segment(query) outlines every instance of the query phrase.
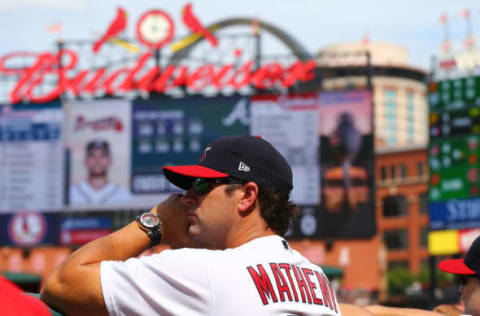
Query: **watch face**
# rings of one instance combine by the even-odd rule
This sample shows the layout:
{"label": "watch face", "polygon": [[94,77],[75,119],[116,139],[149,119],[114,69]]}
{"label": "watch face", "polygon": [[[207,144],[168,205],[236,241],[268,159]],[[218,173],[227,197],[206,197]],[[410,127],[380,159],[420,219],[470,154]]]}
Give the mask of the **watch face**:
{"label": "watch face", "polygon": [[159,225],[160,221],[158,217],[155,215],[151,213],[145,213],[141,215],[140,220],[141,224],[147,228],[153,228]]}

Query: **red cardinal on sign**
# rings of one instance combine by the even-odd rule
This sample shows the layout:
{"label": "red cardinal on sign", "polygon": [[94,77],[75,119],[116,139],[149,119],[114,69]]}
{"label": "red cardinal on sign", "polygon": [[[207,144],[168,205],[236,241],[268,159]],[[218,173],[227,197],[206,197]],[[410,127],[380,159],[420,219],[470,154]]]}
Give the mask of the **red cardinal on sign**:
{"label": "red cardinal on sign", "polygon": [[117,7],[117,12],[116,16],[102,37],[95,43],[93,47],[93,50],[96,54],[100,49],[101,47],[108,39],[117,35],[125,29],[127,24],[127,15],[125,10],[119,7],[118,9]]}
{"label": "red cardinal on sign", "polygon": [[183,15],[182,17],[183,21],[188,28],[192,33],[199,33],[204,37],[210,42],[212,46],[216,47],[218,44],[218,39],[207,29],[202,25],[198,19],[194,14],[192,10],[192,6],[189,2],[182,11]]}

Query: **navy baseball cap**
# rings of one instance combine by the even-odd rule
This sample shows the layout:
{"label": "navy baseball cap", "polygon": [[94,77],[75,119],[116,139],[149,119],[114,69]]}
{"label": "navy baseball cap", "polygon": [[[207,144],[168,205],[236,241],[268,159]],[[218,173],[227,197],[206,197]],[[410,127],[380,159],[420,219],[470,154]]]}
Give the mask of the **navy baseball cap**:
{"label": "navy baseball cap", "polygon": [[462,275],[480,275],[480,237],[477,237],[471,246],[463,259],[454,259],[444,260],[439,263],[438,266],[440,270],[445,272]]}
{"label": "navy baseball cap", "polygon": [[190,189],[195,179],[200,178],[221,178],[232,177],[247,181],[252,181],[261,186],[273,188],[288,197],[293,187],[293,177],[291,167],[282,155],[269,143],[261,137],[242,135],[228,136],[219,138],[206,147],[199,163],[195,165],[167,166],[163,168],[163,173],[170,182],[179,187],[186,190]]}
{"label": "navy baseball cap", "polygon": [[107,141],[102,139],[97,139],[89,141],[86,147],[87,149],[87,153],[94,149],[103,149],[108,155],[110,152],[109,145]]}

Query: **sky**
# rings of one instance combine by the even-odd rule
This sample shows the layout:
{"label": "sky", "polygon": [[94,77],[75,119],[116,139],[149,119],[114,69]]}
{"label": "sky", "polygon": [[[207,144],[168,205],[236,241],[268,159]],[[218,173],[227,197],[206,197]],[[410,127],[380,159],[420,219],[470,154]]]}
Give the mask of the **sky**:
{"label": "sky", "polygon": [[62,36],[65,40],[86,39],[95,39],[94,33],[103,33],[113,18],[119,5],[128,12],[127,36],[133,37],[136,22],[142,14],[151,9],[161,9],[169,13],[175,22],[175,35],[184,35],[188,32],[181,22],[181,10],[188,2],[192,3],[194,12],[205,25],[230,17],[255,17],[275,25],[292,35],[313,54],[328,45],[345,42],[360,42],[367,34],[371,42],[388,42],[407,47],[412,65],[428,70],[432,54],[438,53],[445,31],[445,26],[440,23],[440,16],[446,12],[448,16],[448,33],[453,44],[460,49],[467,30],[467,24],[460,14],[463,9],[469,9],[473,26],[473,34],[476,39],[480,34],[476,27],[480,25],[480,2],[476,0],[339,0],[246,0],[239,1],[189,0],[132,0],[126,1],[99,0],[0,0],[0,43],[0,56],[17,51],[30,51],[39,52],[52,50],[58,35],[46,32],[48,26],[57,23],[62,23]]}

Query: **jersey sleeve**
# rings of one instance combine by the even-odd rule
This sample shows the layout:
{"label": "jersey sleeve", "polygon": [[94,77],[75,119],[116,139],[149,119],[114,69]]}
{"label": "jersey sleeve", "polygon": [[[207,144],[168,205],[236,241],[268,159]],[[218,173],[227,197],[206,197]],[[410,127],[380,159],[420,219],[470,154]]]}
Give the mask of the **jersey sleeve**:
{"label": "jersey sleeve", "polygon": [[165,250],[158,254],[137,258],[132,258],[125,261],[105,261],[101,263],[101,281],[104,300],[108,311],[110,315],[211,315],[214,297],[212,293],[210,279],[208,270],[201,259],[201,252],[190,249],[182,249],[180,250]]}

